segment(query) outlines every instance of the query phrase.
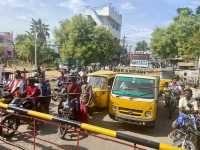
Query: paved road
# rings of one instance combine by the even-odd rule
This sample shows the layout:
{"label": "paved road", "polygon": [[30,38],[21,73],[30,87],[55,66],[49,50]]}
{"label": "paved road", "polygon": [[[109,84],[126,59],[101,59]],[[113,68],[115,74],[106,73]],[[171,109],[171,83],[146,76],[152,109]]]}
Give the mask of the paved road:
{"label": "paved road", "polygon": [[[167,119],[166,110],[161,106],[159,106],[159,110],[158,115],[159,117],[155,128],[151,129],[151,128],[140,127],[128,124],[116,122],[110,119],[106,113],[100,112],[96,112],[94,115],[93,119],[91,120],[91,124],[92,124],[118,131],[132,135],[134,135],[140,137],[145,138],[159,142],[170,143],[169,138],[168,140],[167,136],[170,130],[170,127],[172,120]],[[80,150],[124,150],[124,149],[128,150],[134,149],[118,143],[112,142],[108,140],[103,140],[93,136],[88,136],[82,135],[81,138],[79,145],[80,143]],[[57,133],[57,129],[53,126],[45,125],[41,125],[40,135],[37,137],[39,137],[46,140],[54,142],[61,146],[67,147],[69,149],[76,149],[77,142],[76,140],[76,136],[72,137],[72,139],[68,136],[67,135],[65,140],[61,140],[58,136]],[[16,134],[13,138],[8,140],[13,144],[16,144],[21,146],[25,149],[31,150],[33,147],[32,143],[33,139],[20,134]],[[58,150],[61,149],[55,146],[39,140],[37,140],[37,143],[36,150]],[[1,142],[0,145],[0,149],[3,150],[16,150],[20,149]],[[57,105],[55,102],[51,104],[51,113],[55,114],[56,106]],[[20,131],[26,133],[31,131],[27,130],[26,129],[26,125],[24,125],[20,127]]]}

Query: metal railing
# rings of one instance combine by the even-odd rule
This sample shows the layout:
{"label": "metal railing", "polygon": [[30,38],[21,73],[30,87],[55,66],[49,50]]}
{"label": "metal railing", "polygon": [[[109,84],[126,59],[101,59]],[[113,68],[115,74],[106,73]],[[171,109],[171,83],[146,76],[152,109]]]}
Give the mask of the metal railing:
{"label": "metal railing", "polygon": [[[71,120],[60,118],[56,116],[35,111],[25,109],[6,104],[0,102],[0,108],[6,109],[13,110],[18,113],[14,113],[12,114],[21,117],[26,117],[30,118],[33,122],[34,125],[33,130],[33,135],[32,133],[34,147],[32,148],[35,150],[35,144],[36,146],[35,138],[36,140],[35,122],[38,121],[45,123],[46,123],[59,126],[60,124],[61,123],[70,126],[79,133],[78,136],[80,135],[81,129],[94,133],[96,133],[107,136],[106,138],[104,137],[100,137],[103,139],[108,140],[129,146],[129,147],[133,147],[134,149],[143,150],[143,148],[136,147],[139,145],[149,148],[160,150],[180,150],[182,149],[167,144],[155,142],[153,141],[137,137],[126,134],[116,131],[96,126]],[[77,149],[79,149],[79,141],[80,139],[78,137],[77,144]],[[99,137],[98,135],[91,134],[94,135],[92,136]],[[124,142],[123,141],[129,142],[128,143],[128,144]],[[113,137],[111,139],[107,137],[111,137]],[[53,144],[57,144],[52,142],[51,142]],[[6,126],[2,126],[5,127],[6,129]],[[48,142],[50,141],[45,141]]]}

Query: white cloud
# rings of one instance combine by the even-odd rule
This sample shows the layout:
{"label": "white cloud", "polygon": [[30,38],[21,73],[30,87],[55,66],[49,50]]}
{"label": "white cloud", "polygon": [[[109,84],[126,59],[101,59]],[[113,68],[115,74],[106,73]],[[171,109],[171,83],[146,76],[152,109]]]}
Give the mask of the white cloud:
{"label": "white cloud", "polygon": [[20,16],[17,16],[16,19],[21,20],[27,20],[27,16],[22,16],[24,15]]}
{"label": "white cloud", "polygon": [[135,9],[135,5],[134,7],[133,4],[131,2],[127,1],[128,2],[122,3],[121,4],[120,8],[125,11],[134,10]]}
{"label": "white cloud", "polygon": [[34,18],[30,15],[18,15],[20,16],[16,16],[16,19],[19,21],[29,22],[31,19],[32,18]]}
{"label": "white cloud", "polygon": [[24,8],[26,4],[28,1],[28,0],[27,1],[23,0],[1,0],[0,2],[0,6],[5,7],[21,8]]}
{"label": "white cloud", "polygon": [[44,1],[40,0],[0,0],[0,6],[4,7],[17,8],[29,8],[35,6],[33,7],[37,6],[42,7],[46,7],[46,3],[45,5]]}
{"label": "white cloud", "polygon": [[84,10],[86,5],[85,4],[84,0],[65,0],[61,2],[58,4],[58,7],[61,7],[66,8],[70,10],[75,14],[79,13]]}

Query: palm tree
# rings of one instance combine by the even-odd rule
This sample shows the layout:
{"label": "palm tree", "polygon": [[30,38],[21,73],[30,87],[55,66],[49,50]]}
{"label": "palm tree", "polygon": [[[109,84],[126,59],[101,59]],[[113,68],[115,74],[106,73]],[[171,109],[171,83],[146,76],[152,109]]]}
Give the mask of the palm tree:
{"label": "palm tree", "polygon": [[30,35],[35,36],[36,33],[37,35],[37,41],[39,44],[39,48],[46,45],[47,41],[47,38],[50,36],[49,31],[49,25],[44,24],[41,19],[35,20],[36,19],[32,19],[31,28],[30,27],[31,32],[28,34],[32,34]]}

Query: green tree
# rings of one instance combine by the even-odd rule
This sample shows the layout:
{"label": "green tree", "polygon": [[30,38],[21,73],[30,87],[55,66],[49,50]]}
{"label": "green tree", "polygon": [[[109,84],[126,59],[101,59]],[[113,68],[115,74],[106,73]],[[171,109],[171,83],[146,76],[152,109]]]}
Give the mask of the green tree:
{"label": "green tree", "polygon": [[36,35],[34,34],[37,34],[37,43],[39,43],[39,49],[41,46],[45,46],[45,45],[47,41],[47,38],[50,36],[49,31],[49,25],[44,24],[41,19],[35,20],[36,19],[32,19],[31,25],[30,32],[28,32],[31,36],[35,37]]}
{"label": "green tree", "polygon": [[5,49],[3,45],[0,45],[0,62],[1,64],[4,60],[4,49]]}
{"label": "green tree", "polygon": [[177,10],[178,16],[189,16],[193,14],[193,13],[192,9],[191,9],[187,7],[183,8],[178,8]]}
{"label": "green tree", "polygon": [[83,17],[82,15],[72,17],[70,20],[65,20],[61,22],[59,27],[55,29],[55,36],[57,41],[62,47],[60,51],[62,61],[71,60],[79,60],[80,62],[84,62],[84,64],[94,63],[99,62],[103,64],[107,64],[109,63],[119,54],[120,50],[119,40],[115,39],[110,31],[102,27],[98,27],[94,21],[90,18]]}
{"label": "green tree", "polygon": [[166,60],[168,58],[175,58],[173,57],[177,56],[178,52],[176,45],[176,41],[173,37],[172,35],[173,35],[170,31],[169,29],[162,28],[158,28],[153,32],[151,42],[151,47],[153,51],[153,53],[160,57],[161,58]]}
{"label": "green tree", "polygon": [[140,41],[136,43],[135,51],[146,51],[150,50],[150,49],[147,42],[143,40],[144,41]]}
{"label": "green tree", "polygon": [[153,50],[156,54],[162,58],[164,57],[169,58],[167,57],[172,57],[176,55],[181,56],[184,58],[188,59],[195,58],[199,56],[199,43],[197,39],[200,37],[200,15],[198,15],[198,7],[195,15],[192,10],[189,8],[180,8],[176,10],[178,14],[173,20],[173,21],[169,26],[164,29],[156,29],[152,35],[151,44],[151,46]]}
{"label": "green tree", "polygon": [[15,45],[17,58],[28,63],[34,64],[35,51],[35,47],[34,43],[35,39],[35,35],[37,34],[37,48],[38,60],[38,64],[51,64],[55,63],[56,59],[58,58],[58,54],[52,49],[48,47],[47,43],[47,39],[49,35],[49,30],[48,25],[43,24],[41,20],[42,19],[37,20],[37,21],[33,19],[32,20],[30,31],[27,31],[26,34],[22,34],[17,36],[15,40],[16,42],[16,44]]}
{"label": "green tree", "polygon": [[200,15],[200,7],[199,5],[196,9],[196,15]]}
{"label": "green tree", "polygon": [[18,59],[19,57],[19,59],[28,63],[29,63],[33,64],[34,60],[34,46],[32,36],[30,36],[27,34],[21,34],[23,35],[18,35],[16,38],[16,43],[15,45],[16,49],[16,53]]}
{"label": "green tree", "polygon": [[2,59],[4,56],[4,48],[5,50],[4,46],[0,46],[0,55]]}

